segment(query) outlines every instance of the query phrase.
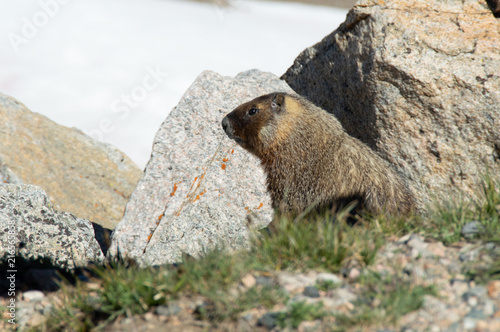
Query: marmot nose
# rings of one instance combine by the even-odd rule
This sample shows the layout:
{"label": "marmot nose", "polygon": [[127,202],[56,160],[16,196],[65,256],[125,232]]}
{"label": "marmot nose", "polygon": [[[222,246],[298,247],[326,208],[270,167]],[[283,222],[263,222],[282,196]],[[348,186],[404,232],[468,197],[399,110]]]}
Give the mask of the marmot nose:
{"label": "marmot nose", "polygon": [[222,120],[222,126],[224,131],[227,132],[227,128],[229,124],[229,120],[227,116]]}

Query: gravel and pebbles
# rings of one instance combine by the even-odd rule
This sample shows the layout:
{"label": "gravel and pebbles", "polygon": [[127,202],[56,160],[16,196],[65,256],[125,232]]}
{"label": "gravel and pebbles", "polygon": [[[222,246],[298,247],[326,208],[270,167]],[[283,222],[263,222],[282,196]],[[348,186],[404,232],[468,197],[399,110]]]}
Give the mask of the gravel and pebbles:
{"label": "gravel and pebbles", "polygon": [[[280,312],[285,312],[293,303],[302,302],[310,304],[322,303],[322,309],[327,313],[348,315],[356,306],[356,300],[363,296],[360,278],[370,270],[384,276],[396,275],[409,281],[414,285],[436,285],[437,296],[425,295],[422,307],[401,317],[397,323],[373,322],[367,325],[350,327],[346,330],[387,332],[392,331],[437,331],[455,332],[464,331],[493,332],[500,331],[500,280],[487,280],[483,282],[472,280],[466,274],[471,265],[491,262],[495,257],[499,257],[500,245],[492,243],[483,244],[459,243],[450,246],[412,234],[389,242],[380,249],[374,263],[367,267],[353,267],[338,274],[310,271],[304,273],[278,272],[271,275],[261,275],[257,272],[244,275],[238,287],[247,289],[258,285],[279,287],[289,296],[288,304],[279,304],[270,309],[256,308],[241,313],[236,321],[226,322],[214,327],[209,322],[198,320],[195,315],[196,309],[205,304],[203,298],[181,298],[144,314],[119,319],[107,327],[106,331],[149,331],[165,329],[172,331],[202,331],[206,330],[241,331],[279,331],[278,318]],[[57,299],[58,292],[47,293],[33,290],[17,295],[17,323],[14,327],[20,330],[39,325],[49,313]],[[321,320],[303,321],[298,326],[296,331],[329,331],[336,326],[334,316],[328,315]],[[0,330],[14,329],[7,321],[8,312],[4,311]],[[5,308],[9,299],[2,297],[0,305]],[[371,307],[376,308],[377,304],[375,300]]]}

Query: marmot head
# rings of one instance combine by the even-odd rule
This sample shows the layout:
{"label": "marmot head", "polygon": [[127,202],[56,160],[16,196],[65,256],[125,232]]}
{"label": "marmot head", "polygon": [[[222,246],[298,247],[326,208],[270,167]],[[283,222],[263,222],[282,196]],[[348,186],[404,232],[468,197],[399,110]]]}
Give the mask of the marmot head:
{"label": "marmot head", "polygon": [[244,148],[260,157],[272,144],[277,142],[280,135],[279,130],[283,123],[280,119],[286,112],[286,104],[288,99],[292,98],[289,94],[277,92],[261,96],[253,100],[239,106],[227,115],[222,122],[222,127],[229,138],[233,139]]}

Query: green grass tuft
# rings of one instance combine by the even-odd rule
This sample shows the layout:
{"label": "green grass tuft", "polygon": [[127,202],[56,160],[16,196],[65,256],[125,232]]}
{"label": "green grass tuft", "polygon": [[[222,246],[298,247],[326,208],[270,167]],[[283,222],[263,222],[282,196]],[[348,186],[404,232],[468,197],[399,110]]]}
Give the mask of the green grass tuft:
{"label": "green grass tuft", "polygon": [[329,291],[337,288],[341,286],[341,284],[340,283],[336,283],[331,280],[322,280],[316,282],[316,288],[321,291]]}
{"label": "green grass tuft", "polygon": [[433,286],[413,285],[411,281],[401,277],[393,276],[382,277],[379,273],[370,272],[361,276],[359,281],[362,286],[362,296],[354,302],[355,309],[349,315],[336,315],[337,323],[342,326],[347,327],[358,325],[368,325],[374,323],[396,323],[399,318],[422,307],[425,295],[437,296],[437,289]]}
{"label": "green grass tuft", "polygon": [[291,304],[289,310],[279,313],[277,317],[277,321],[278,325],[282,328],[288,327],[297,328],[302,321],[311,321],[315,320],[320,319],[326,316],[327,314],[323,309],[323,303],[319,302],[315,304],[308,304],[304,301],[300,302],[296,302]]}
{"label": "green grass tuft", "polygon": [[283,217],[274,220],[273,232],[264,232],[254,239],[254,245],[251,253],[259,264],[274,270],[283,270],[287,269],[298,270],[317,269],[338,272],[344,263],[353,260],[364,266],[372,263],[377,251],[384,242],[384,235],[376,226],[367,224],[352,226],[348,225],[344,218],[339,218],[338,214],[332,216],[327,214],[321,215],[316,214],[302,220],[293,220]]}
{"label": "green grass tuft", "polygon": [[475,202],[468,202],[461,200],[457,202],[448,202],[437,204],[433,211],[425,219],[425,223],[421,225],[423,233],[427,236],[432,237],[443,242],[445,244],[450,244],[458,242],[463,239],[461,232],[464,226],[469,222],[477,221],[483,226],[483,230],[474,237],[466,240],[470,241],[491,242],[500,243],[500,192],[498,180],[485,176],[481,186],[482,188],[481,198]]}
{"label": "green grass tuft", "polygon": [[236,319],[241,312],[253,308],[262,307],[268,309],[277,303],[285,302],[287,297],[280,288],[270,287],[255,286],[235,296],[232,296],[225,292],[217,292],[209,294],[206,303],[197,310],[197,314],[198,318],[209,321],[215,324],[230,319]]}

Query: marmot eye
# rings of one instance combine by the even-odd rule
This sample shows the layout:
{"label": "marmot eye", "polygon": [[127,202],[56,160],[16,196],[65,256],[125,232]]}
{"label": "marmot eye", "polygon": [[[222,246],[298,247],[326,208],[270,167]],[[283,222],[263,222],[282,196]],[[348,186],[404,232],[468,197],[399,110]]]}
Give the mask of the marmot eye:
{"label": "marmot eye", "polygon": [[260,110],[256,108],[252,108],[248,111],[248,115],[251,116],[252,116],[258,113],[259,111]]}

